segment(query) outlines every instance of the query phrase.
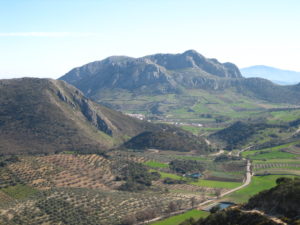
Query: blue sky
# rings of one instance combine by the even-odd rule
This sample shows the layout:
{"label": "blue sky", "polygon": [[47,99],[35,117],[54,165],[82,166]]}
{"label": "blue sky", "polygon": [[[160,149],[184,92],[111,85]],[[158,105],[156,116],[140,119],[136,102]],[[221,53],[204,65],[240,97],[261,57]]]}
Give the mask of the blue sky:
{"label": "blue sky", "polygon": [[262,64],[279,68],[300,71],[300,0],[254,0],[250,1],[236,0],[184,0],[131,0],[17,0],[0,0],[0,78],[7,78],[28,76],[57,78],[75,67],[113,55],[126,55],[136,57],[157,53],[179,53],[189,49],[194,49],[206,57],[215,58],[222,62],[230,61],[241,67]]}

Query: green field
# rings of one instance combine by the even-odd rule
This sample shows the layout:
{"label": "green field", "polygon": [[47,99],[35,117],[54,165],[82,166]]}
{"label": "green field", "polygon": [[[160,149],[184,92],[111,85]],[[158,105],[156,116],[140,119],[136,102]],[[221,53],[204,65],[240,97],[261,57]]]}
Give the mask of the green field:
{"label": "green field", "polygon": [[292,159],[296,157],[296,155],[291,153],[285,152],[283,152],[279,150],[275,151],[265,152],[261,152],[260,154],[251,155],[248,155],[248,159],[249,158],[253,160],[271,159]]}
{"label": "green field", "polygon": [[252,178],[252,182],[247,186],[246,187],[231,194],[226,197],[226,200],[232,201],[238,203],[243,203],[247,201],[250,197],[260,192],[260,191],[268,189],[274,187],[276,184],[276,179],[280,177],[294,177],[292,176],[272,175],[268,175],[270,176],[253,176]]}
{"label": "green field", "polygon": [[[237,187],[241,185],[243,183],[237,182],[228,182],[220,181],[206,180],[200,179],[197,181],[188,182],[191,184],[202,187],[223,188],[232,189]],[[159,173],[160,173],[161,177],[164,178],[171,178],[177,180],[187,180],[187,179],[181,176],[175,174],[167,173],[159,171],[153,170],[149,170],[151,171],[155,171]]]}
{"label": "green field", "polygon": [[261,160],[265,159],[267,160],[274,159],[278,159],[282,160],[283,159],[292,159],[297,157],[297,155],[287,152],[283,151],[284,149],[289,148],[296,144],[299,144],[298,140],[297,142],[293,142],[286,144],[277,146],[270,148],[263,149],[259,150],[254,150],[242,152],[242,156],[254,160]]}
{"label": "green field", "polygon": [[37,192],[36,190],[28,186],[19,184],[15,186],[10,186],[6,188],[3,188],[2,191],[9,196],[15,199],[22,199],[27,197]]}
{"label": "green field", "polygon": [[294,159],[269,159],[265,161],[257,160],[255,160],[253,161],[253,165],[256,164],[274,163],[282,163],[295,164],[299,164],[300,162],[300,160]]}
{"label": "green field", "polygon": [[296,166],[293,166],[293,164],[289,164],[289,166],[282,166],[263,168],[255,168],[255,171],[263,171],[268,170],[266,171],[275,170],[284,170],[288,171],[289,170],[300,170],[300,167]]}
{"label": "green field", "polygon": [[198,156],[177,156],[175,157],[179,159],[194,160],[202,160],[200,161],[208,160],[207,156],[206,158]]}
{"label": "green field", "polygon": [[243,184],[239,182],[227,182],[221,181],[205,180],[200,179],[196,182],[191,182],[191,184],[204,187],[221,188],[232,189],[237,187]]}
{"label": "green field", "polygon": [[293,175],[300,176],[300,171],[299,169],[295,169],[287,168],[289,169],[275,168],[270,168],[268,169],[254,172],[256,173],[254,174],[260,175],[271,174],[277,175],[278,174]]}
{"label": "green field", "polygon": [[63,151],[62,154],[75,154],[77,152],[73,151]]}
{"label": "green field", "polygon": [[181,128],[190,132],[196,135],[198,135],[201,130],[201,127],[192,126],[186,125],[182,126],[181,127]]}
{"label": "green field", "polygon": [[209,214],[208,212],[196,210],[190,210],[185,213],[178,215],[170,217],[164,220],[153,223],[150,225],[177,225],[188,219],[192,217],[193,218],[196,220],[200,218],[203,218],[208,216]]}
{"label": "green field", "polygon": [[155,161],[148,161],[142,164],[146,165],[150,167],[157,168],[168,168],[169,166],[168,164],[162,163]]}
{"label": "green field", "polygon": [[154,171],[160,173],[161,177],[164,178],[171,178],[176,180],[180,180],[185,179],[184,177],[176,175],[177,174],[168,173],[154,170],[150,170],[150,171]]}
{"label": "green field", "polygon": [[287,111],[277,111],[269,113],[272,115],[271,121],[273,121],[277,123],[279,122],[277,121],[281,121],[285,122],[295,120],[299,118],[300,116],[300,110],[289,110],[291,111],[285,110]]}
{"label": "green field", "polygon": [[275,146],[276,147],[267,148],[258,150],[254,150],[246,151],[242,152],[242,156],[245,157],[253,155],[258,153],[262,151],[269,152],[276,151],[287,148],[293,145],[299,144],[299,141],[295,142],[292,142],[287,144]]}
{"label": "green field", "polygon": [[[184,123],[182,128],[196,134],[205,131],[212,131],[223,128],[225,124],[218,124],[218,128],[204,127],[194,127],[189,125],[190,123],[211,124],[215,124],[218,118],[222,117],[226,123],[246,118],[266,117],[271,119],[276,118],[284,119],[284,113],[280,112],[271,114],[271,112],[267,112],[266,109],[280,107],[286,107],[286,104],[271,104],[263,101],[259,102],[248,97],[239,95],[233,90],[228,90],[218,93],[208,93],[207,91],[199,89],[190,89],[179,95],[175,94],[150,95],[139,95],[137,96],[127,91],[122,91],[122,93],[117,95],[110,90],[104,91],[94,97],[101,99],[101,102],[105,102],[114,105],[120,105],[123,112],[140,113],[151,116],[153,112],[149,111],[148,102],[160,104],[158,108],[161,113],[162,118],[166,118]],[[291,112],[294,114],[289,119],[297,117],[297,112]],[[127,101],[130,104],[122,104]]]}

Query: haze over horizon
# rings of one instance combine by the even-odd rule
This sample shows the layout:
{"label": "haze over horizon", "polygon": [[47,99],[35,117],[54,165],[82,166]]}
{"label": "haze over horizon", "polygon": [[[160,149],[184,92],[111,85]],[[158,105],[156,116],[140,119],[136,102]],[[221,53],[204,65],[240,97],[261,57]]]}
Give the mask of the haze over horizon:
{"label": "haze over horizon", "polygon": [[217,0],[208,2],[191,0],[182,2],[178,0],[155,1],[99,1],[89,0],[37,1],[39,0],[21,1],[14,0],[10,1],[1,1],[0,14],[0,78],[8,78],[29,76],[58,78],[73,68],[93,61],[100,60],[112,55],[123,55],[137,57],[158,53],[180,53],[192,48],[208,58],[216,58],[221,62],[233,62],[240,68],[256,65],[265,65],[288,70],[300,71],[300,65],[298,61],[300,57],[300,31],[295,28],[300,26],[300,2],[295,0],[284,2],[267,0],[263,2],[256,0],[247,3],[235,0],[223,1]]}

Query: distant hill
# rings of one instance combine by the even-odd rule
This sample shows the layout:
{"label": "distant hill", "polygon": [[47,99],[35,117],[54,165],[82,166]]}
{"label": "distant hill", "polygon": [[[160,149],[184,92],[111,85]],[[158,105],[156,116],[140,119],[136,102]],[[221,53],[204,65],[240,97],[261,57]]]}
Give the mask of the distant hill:
{"label": "distant hill", "polygon": [[167,150],[186,151],[195,150],[199,149],[206,152],[213,151],[209,146],[207,146],[204,140],[200,138],[198,139],[193,138],[189,133],[178,130],[177,131],[170,129],[166,130],[153,132],[144,132],[134,137],[124,144],[125,147],[133,149],[163,149]]}
{"label": "distant hill", "polygon": [[[288,126],[288,124],[269,124],[265,122],[245,122],[237,121],[231,125],[210,135],[210,138],[215,141],[219,141],[224,144],[225,149],[229,150],[243,148],[241,147],[248,143],[249,139],[253,136],[262,136],[261,132],[268,129],[271,130],[275,128],[280,129],[280,132],[284,132],[282,131],[287,129],[292,126]],[[276,136],[273,132],[274,137],[272,138],[272,134],[269,138],[271,142],[271,139],[275,145],[275,140],[279,141],[277,135]]]}
{"label": "distant hill", "polygon": [[[198,140],[198,138],[185,131],[178,128],[167,125],[152,124],[125,115],[119,112],[109,109],[91,101],[84,96],[79,90],[63,81],[47,79],[25,78],[20,79],[0,80],[0,154],[29,153],[50,153],[64,151],[74,151],[89,152],[106,150],[120,145],[131,138],[145,131],[158,132],[172,130],[172,132],[185,133],[184,139],[188,136],[191,140]],[[206,144],[202,140],[203,152],[206,150]]]}
{"label": "distant hill", "polygon": [[237,67],[231,63],[221,63],[214,59],[210,59],[206,58],[194,50],[190,50],[180,54],[158,54],[137,58],[133,58],[125,56],[115,56],[109,57],[103,60],[90,63],[72,70],[60,78],[61,79],[77,87],[87,96],[98,102],[117,110],[133,112],[144,112],[159,115],[166,115],[185,106],[185,110],[199,104],[199,108],[210,108],[205,111],[217,112],[216,107],[220,104],[220,111],[224,111],[224,107],[230,107],[229,111],[235,110],[234,106],[231,107],[230,102],[235,104],[242,101],[255,105],[259,101],[263,101],[275,103],[281,103],[300,104],[299,96],[300,86],[279,86],[265,79],[259,78],[244,78]]}
{"label": "distant hill", "polygon": [[253,66],[245,68],[242,68],[241,71],[242,75],[247,78],[253,77],[257,77],[267,79],[277,84],[286,85],[288,85],[300,83],[300,72],[285,70],[280,69],[272,67],[261,65],[256,65],[258,66]]}

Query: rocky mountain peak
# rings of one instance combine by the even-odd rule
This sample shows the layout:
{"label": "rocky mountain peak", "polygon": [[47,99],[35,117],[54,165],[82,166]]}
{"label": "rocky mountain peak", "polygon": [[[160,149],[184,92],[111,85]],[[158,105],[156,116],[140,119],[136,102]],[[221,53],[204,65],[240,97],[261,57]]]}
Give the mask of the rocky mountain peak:
{"label": "rocky mountain peak", "polygon": [[196,88],[215,89],[224,88],[229,85],[223,78],[230,79],[242,78],[238,68],[233,63],[226,63],[222,64],[215,59],[210,59],[206,58],[195,50],[189,50],[179,54],[159,54],[151,55],[139,58],[135,58],[124,56],[112,56],[100,61],[93,62],[72,70],[59,79],[67,81],[83,91],[86,95],[91,96],[95,95],[105,89],[122,89],[137,93],[154,93],[158,94],[167,93],[177,93],[181,91],[182,87],[187,88]]}

